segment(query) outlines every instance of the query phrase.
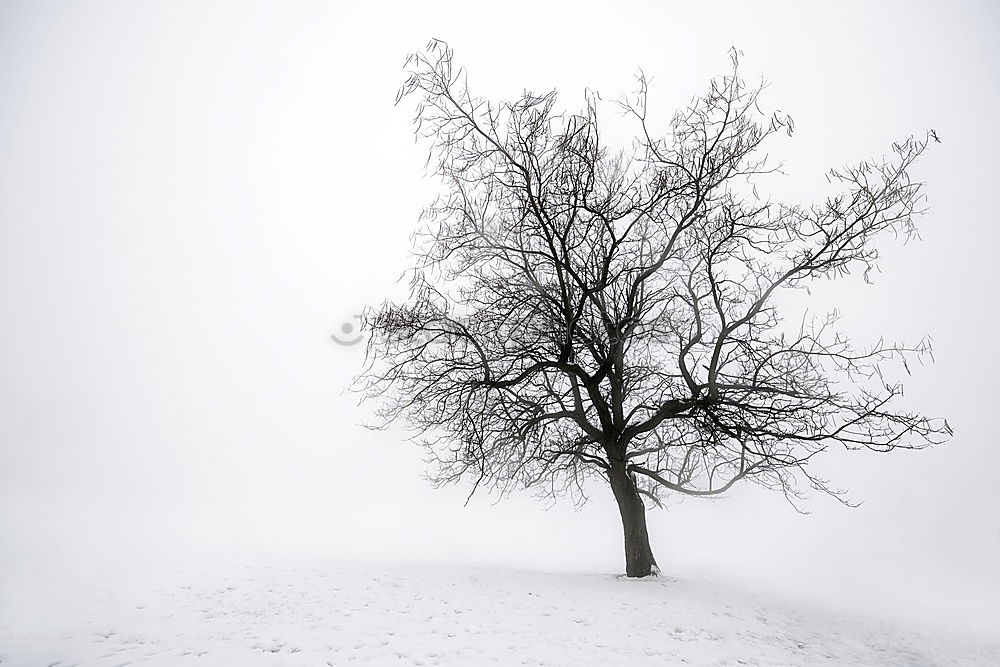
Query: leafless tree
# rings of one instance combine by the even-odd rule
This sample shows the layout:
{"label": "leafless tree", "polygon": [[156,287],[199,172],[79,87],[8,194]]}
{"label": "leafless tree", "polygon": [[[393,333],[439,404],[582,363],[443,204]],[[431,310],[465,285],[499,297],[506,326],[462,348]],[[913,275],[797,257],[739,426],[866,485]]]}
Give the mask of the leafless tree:
{"label": "leafless tree", "polygon": [[424,213],[408,302],[370,308],[362,319],[371,336],[356,388],[377,404],[378,424],[405,423],[428,454],[428,477],[440,485],[470,477],[474,485],[504,492],[530,486],[550,497],[565,493],[584,501],[587,478],[606,479],[621,511],[628,577],[658,572],[648,539],[644,507],[671,492],[696,496],[721,495],[742,479],[780,490],[794,503],[810,488],[840,496],[807,466],[815,455],[832,445],[881,451],[922,447],[942,440],[951,432],[945,421],[891,409],[903,388],[884,374],[891,361],[904,365],[930,356],[930,344],[879,343],[859,349],[837,330],[834,314],[787,325],[773,304],[779,291],[806,288],[812,281],[872,270],[879,258],[872,242],[881,235],[912,235],[923,197],[908,171],[932,136],[896,143],[890,157],[828,172],[840,193],[813,205],[783,204],[758,197],[755,183],[772,170],[761,149],[772,136],[793,129],[788,116],[761,112],[758,101],[765,84],[749,85],[741,78],[735,50],[730,73],[716,79],[659,134],[647,119],[647,84],[640,74],[636,92],[619,100],[616,108],[634,121],[638,137],[630,149],[610,150],[600,142],[597,95],[588,92],[580,114],[558,112],[555,91],[497,103],[473,96],[447,45],[436,40],[407,60],[408,77],[398,98],[417,97],[416,133],[430,142],[429,167],[443,183],[442,194]]}

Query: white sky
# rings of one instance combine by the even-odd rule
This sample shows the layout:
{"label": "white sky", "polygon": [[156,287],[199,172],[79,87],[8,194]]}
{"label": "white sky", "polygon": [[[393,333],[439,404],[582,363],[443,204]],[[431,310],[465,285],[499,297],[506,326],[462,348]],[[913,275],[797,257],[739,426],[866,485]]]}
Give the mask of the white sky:
{"label": "white sky", "polygon": [[413,145],[409,109],[392,106],[406,54],[438,36],[453,45],[476,93],[497,98],[558,87],[563,104],[575,109],[586,85],[610,97],[630,89],[637,66],[654,78],[651,101],[664,120],[726,67],[731,44],[744,51],[744,72],[773,82],[763,102],[794,116],[796,136],[774,145],[789,174],[773,192],[802,202],[819,192],[826,168],[888,151],[890,142],[933,127],[942,139],[919,163],[932,211],[920,221],[922,241],[903,247],[886,239],[882,274],[872,288],[851,280],[817,292],[814,308],[841,307],[845,330],[857,339],[934,337],[937,364],[917,370],[907,386],[906,407],[949,418],[957,437],[937,450],[881,456],[831,454],[819,466],[866,505],[853,512],[817,496],[812,517],[799,517],[781,500],[744,486],[718,502],[688,500],[650,518],[655,553],[664,569],[703,568],[849,600],[932,609],[995,609],[1000,583],[1000,501],[994,480],[1000,464],[1000,440],[994,427],[1000,354],[996,350],[999,227],[995,204],[1000,107],[1000,12],[992,2],[782,3],[607,3],[544,3],[533,1],[483,4],[286,2],[4,2],[0,11],[0,545],[73,551],[80,543],[148,548],[186,542],[408,558],[448,558],[607,571],[621,570],[620,526],[609,492],[581,513],[561,505],[547,512],[525,496],[494,505],[485,496],[462,508],[467,488],[434,491],[420,479],[420,455],[395,432],[373,434],[356,426],[366,413],[340,392],[359,367],[362,347],[337,347],[327,338],[366,304],[403,295],[399,284],[417,214],[435,190],[421,175],[425,147]]}

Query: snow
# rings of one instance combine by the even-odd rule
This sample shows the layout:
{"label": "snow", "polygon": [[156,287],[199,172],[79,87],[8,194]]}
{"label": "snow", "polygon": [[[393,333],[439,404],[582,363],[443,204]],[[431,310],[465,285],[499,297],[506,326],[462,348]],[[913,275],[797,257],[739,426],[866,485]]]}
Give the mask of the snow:
{"label": "snow", "polygon": [[108,563],[58,569],[36,563],[0,569],[0,666],[11,667],[238,665],[242,666],[405,665],[908,665],[1000,665],[1000,637],[961,635],[937,629],[790,604],[761,590],[668,576],[633,581],[610,573],[566,573],[410,562],[363,562],[307,557],[269,557],[258,563],[205,559],[174,561],[141,558],[127,567]]}

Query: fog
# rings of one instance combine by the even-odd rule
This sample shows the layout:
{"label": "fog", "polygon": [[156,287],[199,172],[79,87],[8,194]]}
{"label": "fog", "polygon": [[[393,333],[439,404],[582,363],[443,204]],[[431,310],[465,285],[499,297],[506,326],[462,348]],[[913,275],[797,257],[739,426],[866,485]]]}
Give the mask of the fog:
{"label": "fog", "polygon": [[501,501],[485,493],[465,502],[471,485],[435,490],[421,478],[421,455],[400,429],[374,433],[359,426],[371,415],[345,388],[362,363],[363,345],[338,345],[329,338],[368,304],[406,296],[398,277],[409,264],[410,234],[436,186],[422,176],[426,146],[413,143],[410,107],[393,107],[405,56],[436,36],[449,42],[477,94],[497,98],[557,88],[567,109],[580,107],[585,86],[611,97],[630,90],[640,65],[652,79],[652,111],[665,120],[727,67],[730,46],[742,49],[745,75],[770,80],[763,104],[792,114],[796,131],[772,145],[788,176],[772,180],[774,195],[805,203],[823,191],[826,169],[889,151],[891,142],[934,128],[939,138],[914,170],[927,185],[929,213],[918,220],[920,241],[881,240],[882,271],[869,286],[857,277],[820,286],[806,302],[811,310],[841,309],[843,329],[856,340],[933,338],[936,364],[914,368],[901,407],[949,418],[954,440],[930,450],[882,455],[830,451],[816,467],[864,505],[854,510],[814,495],[803,517],[778,496],[744,485],[716,501],[679,499],[649,516],[654,550],[663,570],[734,579],[812,599],[994,629],[1000,614],[1000,507],[995,482],[1000,453],[995,421],[1000,354],[995,350],[1000,233],[995,205],[1000,107],[1000,10],[987,1],[948,3],[753,3],[569,3],[397,3],[5,2],[0,10],[0,546],[7,555],[45,554],[68,567],[110,554],[126,558],[174,550],[308,553],[359,558],[495,563],[563,570],[615,572],[622,570],[620,523],[609,491],[578,512],[567,502],[547,510],[525,493]]}

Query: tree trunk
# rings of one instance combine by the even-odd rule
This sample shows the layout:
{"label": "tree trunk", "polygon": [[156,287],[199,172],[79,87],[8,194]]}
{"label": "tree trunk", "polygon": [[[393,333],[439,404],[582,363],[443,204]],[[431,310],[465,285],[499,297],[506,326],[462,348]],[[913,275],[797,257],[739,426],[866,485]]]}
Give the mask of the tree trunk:
{"label": "tree trunk", "polygon": [[625,469],[624,463],[617,465],[613,463],[609,476],[612,489],[618,504],[623,525],[626,562],[626,576],[631,577],[643,577],[658,573],[658,569],[650,547],[645,517],[645,508],[634,482]]}

